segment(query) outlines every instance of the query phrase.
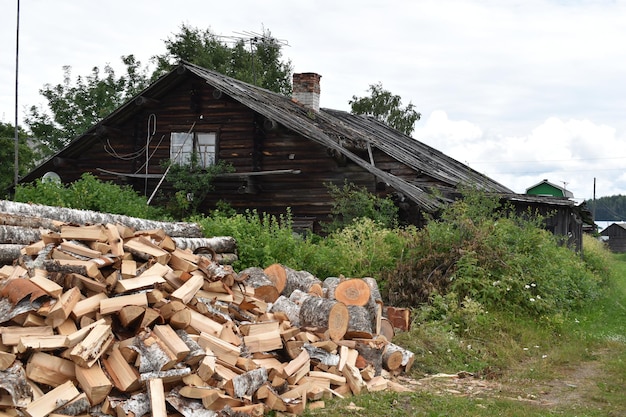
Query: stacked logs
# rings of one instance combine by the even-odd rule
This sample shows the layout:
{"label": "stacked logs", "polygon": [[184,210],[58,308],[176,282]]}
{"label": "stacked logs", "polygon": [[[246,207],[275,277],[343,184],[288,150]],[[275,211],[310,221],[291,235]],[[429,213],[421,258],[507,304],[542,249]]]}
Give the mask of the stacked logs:
{"label": "stacked logs", "polygon": [[213,259],[223,264],[231,264],[237,260],[236,247],[236,241],[231,237],[222,237],[204,238],[200,226],[195,223],[154,221],[127,216],[104,213],[87,210],[80,210],[34,204],[25,204],[0,199],[0,265],[11,263],[20,256],[21,249],[34,242],[40,240],[41,233],[49,231],[58,232],[63,224],[70,224],[79,225],[117,223],[139,230],[149,230],[156,229],[161,230],[171,238],[179,249],[189,249],[197,253],[207,253],[212,255]]}
{"label": "stacked logs", "polygon": [[22,248],[13,264],[0,267],[0,412],[35,417],[70,415],[187,416],[245,415],[258,416],[270,411],[299,414],[307,407],[322,407],[325,399],[387,389],[403,389],[391,377],[412,368],[414,353],[392,343],[383,333],[382,301],[374,279],[328,278],[322,281],[306,271],[296,271],[279,264],[235,272],[231,266],[221,264],[209,256],[180,248],[162,229],[139,231],[127,226],[109,223],[80,226],[61,224],[58,230],[43,233],[40,240]]}

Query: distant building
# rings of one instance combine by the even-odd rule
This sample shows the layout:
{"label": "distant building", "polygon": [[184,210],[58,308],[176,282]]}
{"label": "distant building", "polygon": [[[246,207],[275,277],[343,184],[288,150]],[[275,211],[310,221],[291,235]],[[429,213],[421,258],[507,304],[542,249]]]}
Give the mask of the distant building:
{"label": "distant building", "polygon": [[607,243],[611,251],[616,252],[626,252],[626,223],[613,223],[600,232],[600,235],[603,241]]}
{"label": "distant building", "polygon": [[526,189],[526,195],[547,196],[558,197],[573,198],[574,196],[572,192],[567,190],[563,187],[550,183],[547,179],[546,179]]}

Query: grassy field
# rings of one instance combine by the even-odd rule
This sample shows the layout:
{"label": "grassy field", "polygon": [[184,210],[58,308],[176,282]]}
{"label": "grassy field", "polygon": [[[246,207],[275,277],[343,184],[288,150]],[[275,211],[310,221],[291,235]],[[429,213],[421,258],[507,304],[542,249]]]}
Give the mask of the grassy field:
{"label": "grassy field", "polygon": [[[411,348],[416,354],[416,364],[410,375],[401,380],[413,392],[370,394],[338,400],[326,401],[326,408],[305,412],[307,416],[345,417],[350,416],[551,416],[626,416],[626,255],[612,255],[614,262],[613,271],[600,298],[582,310],[547,320],[528,321],[501,314],[492,314],[486,322],[469,324],[461,339],[439,323],[432,326],[424,322],[416,324],[410,332],[397,336],[397,342]],[[452,377],[461,371],[469,371],[472,375],[464,378]]]}

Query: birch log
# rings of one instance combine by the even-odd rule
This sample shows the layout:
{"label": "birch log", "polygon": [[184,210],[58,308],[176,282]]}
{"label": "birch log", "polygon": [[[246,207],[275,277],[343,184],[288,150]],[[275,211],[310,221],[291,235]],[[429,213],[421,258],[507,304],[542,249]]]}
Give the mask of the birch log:
{"label": "birch log", "polygon": [[296,327],[300,327],[300,321],[299,316],[300,310],[300,306],[285,296],[281,295],[273,304],[269,311],[273,313],[277,312],[281,312],[285,314],[289,320],[292,326]]}
{"label": "birch log", "polygon": [[25,246],[21,244],[0,244],[0,264],[11,264],[15,260],[19,258],[21,254],[21,249]]}
{"label": "birch log", "polygon": [[306,326],[322,327],[328,329],[329,335],[332,340],[340,340],[345,334],[348,328],[349,318],[349,313],[347,307],[342,303],[332,300],[315,296],[310,296],[302,301],[300,312],[300,325]]}
{"label": "birch log", "polygon": [[367,308],[361,306],[349,305],[347,307],[349,314],[349,322],[345,337],[350,339],[353,338],[372,338],[373,336],[372,322],[370,314]]}
{"label": "birch log", "polygon": [[142,230],[161,229],[171,237],[203,237],[200,226],[196,223],[174,222],[163,222],[143,219],[121,215],[104,213],[88,210],[81,210],[35,204],[30,204],[14,202],[5,200],[0,200],[0,213],[8,213],[14,215],[23,215],[33,217],[40,217],[52,220],[83,225],[88,224],[98,224],[119,223],[137,230]]}
{"label": "birch log", "polygon": [[254,289],[255,296],[267,302],[273,302],[277,300],[279,296],[279,292],[270,279],[265,274],[263,270],[259,267],[250,267],[241,271],[237,280]]}
{"label": "birch log", "polygon": [[211,249],[216,253],[235,253],[237,246],[236,240],[232,237],[226,236],[218,236],[216,237],[207,238],[195,237],[172,237],[172,239],[176,244],[177,247],[181,249],[189,249],[195,253],[200,250],[207,248]]}
{"label": "birch log", "polygon": [[305,271],[297,271],[288,267],[285,267],[286,275],[286,281],[285,286],[281,294],[287,296],[289,296],[297,289],[308,293],[313,286],[317,284],[321,286],[322,283],[319,279],[309,272]]}
{"label": "birch log", "polygon": [[347,305],[365,306],[369,302],[371,293],[369,285],[361,279],[357,278],[353,278],[340,281],[336,287],[334,293],[334,298],[338,301],[342,302]]}
{"label": "birch log", "polygon": [[36,216],[19,215],[8,213],[0,213],[0,224],[6,225],[17,226],[36,229],[47,229],[58,233],[63,222],[57,221]]}

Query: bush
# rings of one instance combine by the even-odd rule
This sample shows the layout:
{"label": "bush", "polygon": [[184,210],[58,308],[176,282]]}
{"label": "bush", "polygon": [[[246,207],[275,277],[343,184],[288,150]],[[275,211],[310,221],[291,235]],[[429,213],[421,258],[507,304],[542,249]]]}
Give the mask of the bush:
{"label": "bush", "polygon": [[339,230],[349,225],[355,220],[359,218],[369,218],[387,228],[395,228],[398,224],[398,210],[393,201],[388,198],[381,198],[369,192],[363,187],[358,187],[354,184],[345,181],[343,187],[339,187],[331,183],[326,185],[333,201],[331,212],[332,221],[324,225],[324,231],[328,233]]}
{"label": "bush", "polygon": [[553,235],[538,226],[542,219],[536,216],[516,216],[498,208],[491,197],[471,192],[469,196],[450,205],[444,212],[440,220],[433,220],[423,229],[409,236],[407,249],[404,258],[391,273],[385,274],[385,279],[388,283],[390,301],[395,304],[413,306],[432,301],[433,297],[450,293],[456,294],[459,305],[467,300],[473,300],[488,308],[535,316],[550,315],[580,307],[598,294],[599,280],[592,270],[586,267],[579,255],[561,245]]}
{"label": "bush", "polygon": [[200,224],[206,236],[231,236],[236,239],[239,259],[233,264],[234,268],[240,270],[250,267],[265,267],[274,263],[281,263],[294,269],[299,267],[300,252],[304,243],[303,238],[292,232],[290,211],[278,218],[265,213],[261,214],[254,210],[248,210],[242,214],[232,214],[229,209],[214,210],[209,216],[198,215],[189,219]]}
{"label": "bush", "polygon": [[14,201],[40,204],[77,209],[91,210],[101,212],[125,215],[148,219],[160,219],[164,217],[162,210],[147,205],[147,199],[137,193],[129,186],[119,186],[112,183],[101,181],[89,173],[84,173],[80,179],[66,186],[53,181],[44,181],[38,180],[30,184],[18,185],[15,190]]}

